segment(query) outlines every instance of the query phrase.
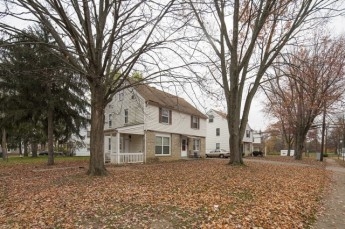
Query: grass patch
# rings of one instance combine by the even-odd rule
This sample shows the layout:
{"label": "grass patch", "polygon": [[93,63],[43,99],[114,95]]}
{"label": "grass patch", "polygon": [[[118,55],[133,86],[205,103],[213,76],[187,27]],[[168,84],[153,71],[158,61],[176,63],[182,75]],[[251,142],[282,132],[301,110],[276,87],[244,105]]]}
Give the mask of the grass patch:
{"label": "grass patch", "polygon": [[[15,156],[17,157],[11,156],[13,157],[9,157],[8,160],[0,160],[0,167],[3,166],[7,166],[25,164],[31,164],[33,165],[38,164],[42,164],[47,163],[48,159],[48,156],[30,157],[23,157]],[[72,157],[56,156],[58,157],[54,157],[54,162],[58,163],[59,162],[82,162],[89,161],[89,158],[91,157]]]}

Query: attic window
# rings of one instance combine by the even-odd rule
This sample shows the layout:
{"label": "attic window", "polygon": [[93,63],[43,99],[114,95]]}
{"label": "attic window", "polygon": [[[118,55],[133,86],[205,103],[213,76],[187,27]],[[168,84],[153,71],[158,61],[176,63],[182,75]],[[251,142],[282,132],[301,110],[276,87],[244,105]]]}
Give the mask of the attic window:
{"label": "attic window", "polygon": [[209,115],[209,123],[213,123],[214,117],[213,115]]}

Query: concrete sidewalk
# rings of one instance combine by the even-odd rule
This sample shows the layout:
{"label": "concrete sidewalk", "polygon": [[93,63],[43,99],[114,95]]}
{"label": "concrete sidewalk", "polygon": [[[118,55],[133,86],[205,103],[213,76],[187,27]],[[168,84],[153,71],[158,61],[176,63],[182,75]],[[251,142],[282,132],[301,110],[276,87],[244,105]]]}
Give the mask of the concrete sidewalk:
{"label": "concrete sidewalk", "polygon": [[333,229],[331,228],[341,229],[345,228],[345,168],[338,165],[334,159],[329,158],[325,158],[326,160],[326,169],[333,172],[331,189],[327,196],[325,197],[324,202],[324,208],[322,212],[317,217],[316,221],[311,228],[316,229]]}

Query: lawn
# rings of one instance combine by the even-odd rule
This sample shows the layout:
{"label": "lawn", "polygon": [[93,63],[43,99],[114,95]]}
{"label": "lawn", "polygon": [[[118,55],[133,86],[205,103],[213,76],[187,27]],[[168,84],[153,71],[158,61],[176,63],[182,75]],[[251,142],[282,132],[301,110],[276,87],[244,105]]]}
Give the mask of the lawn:
{"label": "lawn", "polygon": [[109,175],[105,177],[90,177],[86,176],[87,160],[56,160],[56,165],[49,167],[42,162],[28,163],[14,163],[10,165],[0,161],[0,228],[218,228],[306,228],[313,220],[322,198],[323,189],[329,183],[328,174],[320,163],[305,163],[310,166],[302,166],[273,164],[250,161],[241,167],[227,166],[227,160],[211,159],[124,166],[108,166]]}

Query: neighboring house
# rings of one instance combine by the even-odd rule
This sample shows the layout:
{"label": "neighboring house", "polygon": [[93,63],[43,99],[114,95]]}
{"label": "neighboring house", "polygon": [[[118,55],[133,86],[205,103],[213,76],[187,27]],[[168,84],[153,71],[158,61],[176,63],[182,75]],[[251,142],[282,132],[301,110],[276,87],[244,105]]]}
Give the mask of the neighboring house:
{"label": "neighboring house", "polygon": [[254,131],[253,134],[253,151],[259,151],[263,152],[264,150],[262,144],[262,133],[261,131],[257,132],[259,131]]}
{"label": "neighboring house", "polygon": [[90,125],[86,128],[84,128],[80,130],[80,135],[84,137],[82,140],[77,137],[76,136],[72,137],[71,142],[73,145],[72,153],[76,156],[90,156]]}
{"label": "neighboring house", "polygon": [[[206,147],[206,151],[208,152],[212,150],[218,149],[222,149],[230,151],[229,140],[229,133],[228,129],[227,116],[225,113],[212,109],[207,112],[208,120],[207,126]],[[246,155],[252,154],[253,148],[253,131],[247,123],[245,132],[242,141],[241,151]]]}
{"label": "neighboring house", "polygon": [[121,163],[144,162],[151,160],[168,160],[186,158],[189,156],[205,156],[206,121],[207,117],[193,106],[180,97],[170,94],[146,85],[139,85],[122,91],[114,95],[111,102],[106,106],[105,113],[104,138],[104,145],[105,159],[110,158],[110,163]]}

